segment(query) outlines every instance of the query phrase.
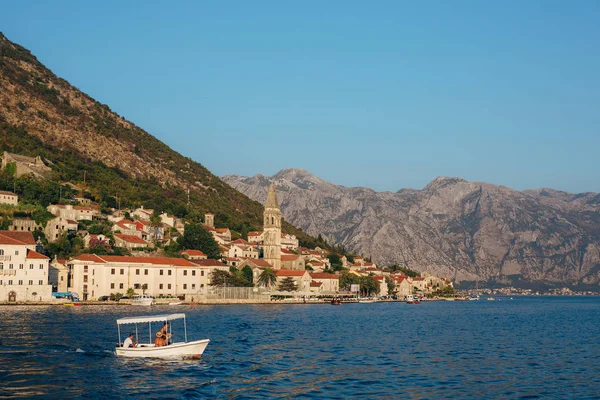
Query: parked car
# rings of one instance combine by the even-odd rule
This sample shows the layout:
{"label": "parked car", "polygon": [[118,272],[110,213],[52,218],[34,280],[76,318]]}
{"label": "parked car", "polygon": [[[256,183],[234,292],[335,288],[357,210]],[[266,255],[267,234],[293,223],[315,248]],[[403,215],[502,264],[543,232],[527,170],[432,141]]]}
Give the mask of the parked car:
{"label": "parked car", "polygon": [[98,298],[98,301],[106,301],[110,300],[110,296],[102,296]]}

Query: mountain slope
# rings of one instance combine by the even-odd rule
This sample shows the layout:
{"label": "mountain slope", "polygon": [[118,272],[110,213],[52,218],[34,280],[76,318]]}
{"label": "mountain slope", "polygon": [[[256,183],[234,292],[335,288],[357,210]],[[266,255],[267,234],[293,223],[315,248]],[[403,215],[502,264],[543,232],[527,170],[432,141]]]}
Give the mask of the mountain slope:
{"label": "mountain slope", "polygon": [[[60,78],[42,64],[26,49],[10,41],[0,32],[0,150],[32,156],[40,155],[52,164],[55,179],[64,182],[71,182],[87,190],[94,199],[108,206],[123,207],[144,205],[173,213],[179,216],[202,215],[206,212],[214,212],[217,226],[228,226],[236,231],[258,229],[262,222],[262,205],[234,190],[200,164],[175,152],[163,143]],[[284,224],[284,230],[298,235],[301,240],[310,241],[314,240],[288,224]],[[191,204],[188,208],[188,189]]]}
{"label": "mountain slope", "polygon": [[421,190],[406,189],[396,192],[378,192],[365,188],[348,188],[326,182],[304,170],[286,169],[271,177],[260,175],[249,178],[232,175],[224,177],[224,181],[257,201],[264,201],[268,184],[275,182],[286,219],[313,235],[320,233],[329,240],[384,264],[401,263],[421,271],[426,270],[452,277],[459,281],[480,279],[518,284],[538,283],[579,285],[598,284],[600,277],[600,195],[593,193],[575,195],[548,189],[519,192],[505,187],[482,183],[475,183],[456,178],[438,177]]}

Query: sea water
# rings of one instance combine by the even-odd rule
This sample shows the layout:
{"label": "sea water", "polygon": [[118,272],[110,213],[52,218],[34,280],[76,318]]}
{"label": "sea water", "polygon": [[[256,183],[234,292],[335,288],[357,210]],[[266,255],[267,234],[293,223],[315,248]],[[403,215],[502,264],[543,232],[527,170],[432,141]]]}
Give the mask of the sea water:
{"label": "sea water", "polygon": [[[450,398],[471,399],[494,398],[510,399],[529,398],[600,398],[600,297],[500,297],[500,301],[426,302],[416,305],[397,303],[346,304],[339,306],[306,304],[295,305],[159,306],[152,307],[108,306],[61,307],[57,306],[0,306],[0,397],[59,398],[304,398],[349,399]],[[112,352],[118,340],[116,319],[128,316],[186,312],[188,339],[210,338],[211,342],[200,361],[170,361],[117,358]],[[153,334],[146,325],[139,325],[138,334],[141,340]],[[183,336],[183,329],[175,322],[176,338]],[[127,326],[121,339],[135,328]]]}

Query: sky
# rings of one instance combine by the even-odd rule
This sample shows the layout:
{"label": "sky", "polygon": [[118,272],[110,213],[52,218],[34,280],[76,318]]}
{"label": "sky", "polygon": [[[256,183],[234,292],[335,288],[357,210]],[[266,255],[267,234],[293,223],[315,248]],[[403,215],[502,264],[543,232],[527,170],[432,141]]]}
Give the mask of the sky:
{"label": "sky", "polygon": [[31,50],[53,72],[183,154],[203,164],[216,175],[272,175],[284,168],[303,168],[328,181],[345,186],[364,186],[380,191],[422,187],[437,176],[454,176],[508,186],[519,190],[546,187],[573,192],[600,191],[600,2],[595,0],[417,1],[202,1],[113,1],[91,2],[59,0],[0,2],[0,30],[11,40]]}

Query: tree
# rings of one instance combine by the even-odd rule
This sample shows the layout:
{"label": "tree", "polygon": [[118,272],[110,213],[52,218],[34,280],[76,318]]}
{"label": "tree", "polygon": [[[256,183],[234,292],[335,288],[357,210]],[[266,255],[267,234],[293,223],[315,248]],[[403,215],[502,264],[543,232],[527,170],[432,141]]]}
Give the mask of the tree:
{"label": "tree", "polygon": [[183,236],[178,239],[178,242],[183,249],[191,249],[200,250],[211,259],[220,259],[221,257],[218,245],[214,239],[211,233],[200,224],[194,223],[196,224],[187,224],[185,227]]}
{"label": "tree", "polygon": [[339,280],[339,282],[340,290],[344,290],[349,291],[351,287],[352,284],[360,284],[360,277],[354,274],[348,272],[344,272],[341,276]]}
{"label": "tree", "polygon": [[372,276],[368,276],[364,277],[361,277],[360,280],[361,288],[361,292],[367,295],[368,296],[379,293],[380,289],[379,282],[375,280]]}
{"label": "tree", "polygon": [[281,291],[289,291],[287,292],[296,291],[297,287],[296,283],[292,277],[287,277],[283,279],[279,285],[278,290]]}
{"label": "tree", "polygon": [[240,272],[244,279],[245,280],[249,283],[252,284],[253,282],[253,272],[250,266],[246,265],[247,266],[244,266]]}
{"label": "tree", "polygon": [[343,265],[341,259],[339,255],[334,253],[328,254],[328,258],[330,262],[331,268],[334,271],[338,271],[343,269]]}
{"label": "tree", "polygon": [[162,226],[162,219],[159,211],[155,209],[150,218],[149,222],[152,229],[152,231],[153,241],[156,242],[157,238],[158,229]]}
{"label": "tree", "polygon": [[391,295],[394,291],[396,286],[392,279],[390,277],[386,276],[385,279],[386,285],[387,283],[388,294],[390,294]]}
{"label": "tree", "polygon": [[275,272],[270,268],[266,267],[261,273],[258,277],[258,283],[259,285],[263,285],[269,288],[274,285],[275,285],[277,281],[277,277]]}
{"label": "tree", "polygon": [[142,286],[143,295],[144,293],[145,295],[145,292],[148,288],[148,284],[144,283]]}
{"label": "tree", "polygon": [[126,293],[129,298],[132,298],[135,294],[135,292],[133,288],[129,288]]}
{"label": "tree", "polygon": [[210,285],[213,286],[227,286],[228,280],[230,281],[230,276],[229,272],[220,270],[214,270],[211,275],[211,281]]}

